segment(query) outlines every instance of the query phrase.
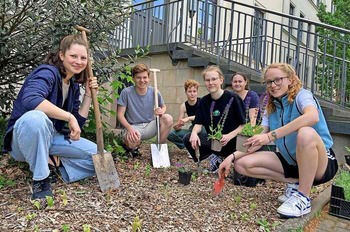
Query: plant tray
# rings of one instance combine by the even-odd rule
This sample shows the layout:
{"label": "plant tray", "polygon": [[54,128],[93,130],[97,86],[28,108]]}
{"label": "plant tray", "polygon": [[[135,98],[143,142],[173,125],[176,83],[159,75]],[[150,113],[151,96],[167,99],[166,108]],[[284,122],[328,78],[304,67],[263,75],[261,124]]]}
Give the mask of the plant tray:
{"label": "plant tray", "polygon": [[343,187],[337,186],[333,184],[332,186],[331,193],[331,199],[330,203],[329,214],[342,218],[344,218],[350,220],[350,201],[348,201],[344,200],[344,192]]}

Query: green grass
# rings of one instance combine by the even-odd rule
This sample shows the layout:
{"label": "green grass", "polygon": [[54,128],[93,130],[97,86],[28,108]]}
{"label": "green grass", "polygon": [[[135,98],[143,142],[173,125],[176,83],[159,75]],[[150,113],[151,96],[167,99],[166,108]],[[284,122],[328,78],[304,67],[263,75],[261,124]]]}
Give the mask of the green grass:
{"label": "green grass", "polygon": [[338,187],[339,186],[343,187],[344,191],[344,194],[345,200],[349,201],[350,199],[350,172],[345,170],[340,171],[340,172],[335,179],[335,183]]}

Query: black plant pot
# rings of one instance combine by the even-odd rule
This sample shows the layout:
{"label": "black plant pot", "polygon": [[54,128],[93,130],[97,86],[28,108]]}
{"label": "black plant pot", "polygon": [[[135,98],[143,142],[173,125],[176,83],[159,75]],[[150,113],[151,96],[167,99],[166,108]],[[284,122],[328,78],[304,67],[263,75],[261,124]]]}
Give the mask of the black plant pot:
{"label": "black plant pot", "polygon": [[345,155],[345,158],[346,164],[350,165],[350,155]]}
{"label": "black plant pot", "polygon": [[191,171],[184,172],[178,171],[179,175],[179,180],[178,182],[184,185],[186,185],[190,184],[192,173]]}

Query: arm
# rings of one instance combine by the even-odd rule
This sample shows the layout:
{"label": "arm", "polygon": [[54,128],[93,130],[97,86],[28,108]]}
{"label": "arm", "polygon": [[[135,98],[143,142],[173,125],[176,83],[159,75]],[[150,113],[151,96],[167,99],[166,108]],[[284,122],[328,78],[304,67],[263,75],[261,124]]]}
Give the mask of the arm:
{"label": "arm", "polygon": [[88,115],[90,107],[92,101],[91,88],[98,89],[98,85],[96,76],[91,78],[89,78],[85,84],[85,93],[83,97],[83,100],[80,107],[79,112],[80,115],[86,118],[88,117]]}
{"label": "arm", "polygon": [[189,140],[191,143],[193,149],[195,149],[199,146],[201,146],[200,140],[198,136],[198,133],[200,133],[202,129],[202,125],[198,124],[195,124],[193,128],[191,133],[190,140]]}
{"label": "arm", "polygon": [[180,107],[179,113],[178,120],[175,126],[174,127],[175,130],[180,130],[184,124],[183,120],[185,115],[186,109],[185,105],[183,102]]}
{"label": "arm", "polygon": [[252,145],[249,149],[248,153],[250,153],[256,150],[255,147],[265,145],[276,140],[277,139],[284,137],[290,134],[299,130],[300,128],[305,127],[310,127],[317,123],[319,119],[319,116],[318,111],[314,106],[310,105],[305,107],[303,114],[294,120],[283,126],[275,130],[274,131],[277,137],[275,139],[272,133],[272,131],[268,133],[268,130],[264,130],[262,134],[253,136],[254,137],[249,138],[245,144],[248,145]]}
{"label": "arm", "polygon": [[139,139],[139,135],[138,131],[133,128],[128,122],[125,117],[126,107],[118,104],[117,107],[117,116],[118,120],[122,125],[128,132],[127,136],[127,140],[134,142],[138,140]]}
{"label": "arm", "polygon": [[258,110],[260,109],[256,108],[250,108],[249,111],[249,117],[251,125],[254,126],[256,125],[256,121],[258,113]]}
{"label": "arm", "polygon": [[237,136],[237,134],[241,132],[244,125],[245,124],[238,126],[236,129],[227,134],[223,135],[222,139],[220,141],[222,145],[223,146],[224,146],[233,138]]}

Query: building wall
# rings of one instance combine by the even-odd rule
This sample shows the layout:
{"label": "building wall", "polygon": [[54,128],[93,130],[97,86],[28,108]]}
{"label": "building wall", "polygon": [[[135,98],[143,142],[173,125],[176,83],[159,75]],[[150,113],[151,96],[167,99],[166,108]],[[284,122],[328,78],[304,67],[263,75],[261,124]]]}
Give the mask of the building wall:
{"label": "building wall", "polygon": [[[157,54],[159,55],[154,55],[139,60],[138,63],[144,63],[150,68],[160,69],[161,71],[157,75],[158,88],[162,95],[166,104],[167,108],[167,113],[173,116],[175,123],[178,117],[179,108],[182,103],[187,100],[185,93],[184,86],[183,88],[184,82],[188,79],[194,79],[200,83],[199,92],[198,96],[204,96],[207,92],[201,74],[204,68],[191,68],[187,66],[187,61],[181,61],[175,66],[172,65],[172,62],[168,55],[169,54]],[[103,116],[103,120],[111,125],[111,128],[116,128],[117,123],[115,115],[109,117]],[[114,104],[110,104],[108,108],[116,111],[117,107],[116,101]],[[153,77],[151,74],[151,84],[153,87]],[[109,88],[108,85],[104,87]]]}

